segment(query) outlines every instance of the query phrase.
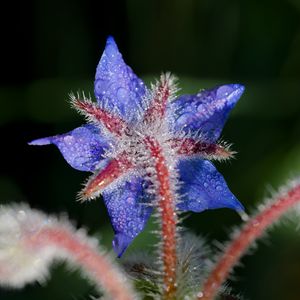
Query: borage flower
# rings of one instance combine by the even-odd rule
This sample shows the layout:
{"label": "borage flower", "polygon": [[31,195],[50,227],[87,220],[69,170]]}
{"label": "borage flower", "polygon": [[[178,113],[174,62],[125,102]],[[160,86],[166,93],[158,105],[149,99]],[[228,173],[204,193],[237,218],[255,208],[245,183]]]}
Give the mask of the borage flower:
{"label": "borage flower", "polygon": [[161,75],[160,80],[149,89],[145,85],[124,62],[113,38],[109,37],[103,54],[97,68],[94,89],[97,103],[93,102],[85,97],[71,95],[72,105],[87,118],[90,123],[77,128],[65,134],[34,140],[30,145],[41,145],[56,144],[67,162],[75,169],[94,172],[79,195],[81,200],[93,199],[101,194],[106,205],[115,234],[113,246],[119,257],[132,241],[143,229],[156,203],[156,184],[158,176],[163,176],[154,166],[154,161],[160,159],[156,151],[160,146],[164,154],[171,176],[177,209],[184,211],[200,212],[204,210],[226,207],[240,211],[244,208],[227,187],[225,180],[209,160],[216,159],[227,159],[233,155],[229,148],[217,142],[229,113],[244,91],[244,87],[238,84],[223,85],[191,95],[185,95],[175,98],[176,86],[173,78],[169,73]]}

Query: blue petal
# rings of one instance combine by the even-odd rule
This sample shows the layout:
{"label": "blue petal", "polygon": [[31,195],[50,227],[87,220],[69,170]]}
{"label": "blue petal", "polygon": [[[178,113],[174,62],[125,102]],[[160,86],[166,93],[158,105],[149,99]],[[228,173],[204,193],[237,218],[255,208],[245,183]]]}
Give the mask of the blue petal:
{"label": "blue petal", "polygon": [[235,105],[244,91],[244,86],[237,84],[229,84],[216,87],[212,89],[203,91],[195,95],[184,95],[169,104],[168,111],[169,116],[174,126],[174,131],[196,132],[200,131],[208,141],[213,142],[217,140],[220,136],[221,132],[231,110]]}
{"label": "blue petal", "polygon": [[84,125],[73,130],[67,133],[60,135],[38,139],[33,141],[28,144],[33,145],[43,145],[54,144],[58,147],[65,159],[72,167],[81,171],[93,171],[97,168],[101,167],[101,165],[105,165],[106,161],[103,156],[105,150],[110,147],[109,140],[101,135],[101,130],[93,125]]}
{"label": "blue petal", "polygon": [[137,109],[141,102],[141,100],[145,93],[146,89],[142,80],[135,75],[130,67],[126,65],[113,38],[109,37],[107,40],[106,46],[97,68],[95,77],[94,90],[98,103],[107,100],[108,110],[117,107],[121,116],[128,121],[131,121],[137,117]]}
{"label": "blue petal", "polygon": [[237,211],[241,211],[244,209],[242,205],[230,191],[223,177],[216,169],[212,163],[206,160],[198,159],[193,159],[189,160],[183,160],[179,162],[179,173],[182,184],[180,192],[182,196],[182,202],[178,204],[178,209],[185,211],[189,211],[200,212],[204,210],[211,209],[222,208],[224,207],[233,209]]}
{"label": "blue petal", "polygon": [[115,234],[113,245],[115,251],[119,257],[121,256],[132,241],[143,229],[151,213],[152,209],[145,204],[149,201],[149,195],[146,195],[142,178],[132,176],[130,180],[122,182],[119,186],[105,191],[102,193],[111,221]]}

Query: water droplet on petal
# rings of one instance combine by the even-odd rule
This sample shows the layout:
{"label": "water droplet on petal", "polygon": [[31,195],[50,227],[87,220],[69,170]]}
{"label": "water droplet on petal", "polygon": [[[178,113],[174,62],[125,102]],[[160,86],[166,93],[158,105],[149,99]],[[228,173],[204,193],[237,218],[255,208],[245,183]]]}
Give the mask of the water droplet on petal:
{"label": "water droplet on petal", "polygon": [[125,88],[120,87],[117,91],[117,97],[119,101],[126,102],[124,101],[129,100],[126,98],[130,98],[128,96],[128,94]]}
{"label": "water droplet on petal", "polygon": [[205,111],[205,107],[203,103],[200,103],[197,107],[197,111],[200,112],[204,112]]}
{"label": "water droplet on petal", "polygon": [[224,98],[228,96],[229,94],[233,92],[233,88],[231,86],[225,85],[220,87],[219,87],[217,91],[217,94],[216,95],[218,99]]}
{"label": "water droplet on petal", "polygon": [[189,113],[185,113],[181,115],[177,118],[177,122],[176,123],[180,126],[182,127],[185,126],[188,122],[190,115]]}

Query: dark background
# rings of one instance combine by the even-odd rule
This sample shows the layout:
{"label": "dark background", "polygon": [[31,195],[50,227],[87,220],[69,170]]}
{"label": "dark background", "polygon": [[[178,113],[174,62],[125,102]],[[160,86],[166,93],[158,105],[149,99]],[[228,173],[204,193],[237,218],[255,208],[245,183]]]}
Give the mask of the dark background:
{"label": "dark background", "polygon": [[[103,50],[107,36],[113,34],[126,61],[137,73],[148,82],[159,75],[161,71],[171,71],[179,77],[182,93],[195,93],[201,88],[232,82],[243,83],[247,90],[230,117],[223,133],[223,138],[234,144],[233,148],[238,152],[236,159],[218,166],[232,190],[249,211],[288,179],[298,175],[300,168],[300,0],[241,0],[180,0],[74,1],[43,0],[5,3],[1,10],[0,134],[1,138],[0,201],[4,204],[12,202],[28,202],[31,206],[53,213],[64,211],[80,226],[88,227],[91,234],[102,236],[102,242],[108,249],[113,235],[102,199],[86,204],[75,203],[75,196],[88,174],[74,170],[66,164],[55,147],[29,147],[26,143],[35,138],[66,132],[81,124],[83,119],[68,107],[68,95],[70,91],[93,91],[93,80],[96,66]],[[300,232],[295,230],[297,222],[290,222],[274,229],[267,239],[268,243],[259,242],[256,253],[243,259],[244,268],[238,268],[233,287],[248,299],[300,300]],[[64,266],[56,265],[53,270],[51,279],[43,286],[37,283],[19,291],[0,289],[1,299],[86,299],[93,289],[75,273],[67,270]],[[185,222],[185,226],[211,240],[226,240],[231,227],[242,222],[234,212],[224,209],[191,215]],[[148,228],[138,237],[130,249],[151,247],[150,223]]]}

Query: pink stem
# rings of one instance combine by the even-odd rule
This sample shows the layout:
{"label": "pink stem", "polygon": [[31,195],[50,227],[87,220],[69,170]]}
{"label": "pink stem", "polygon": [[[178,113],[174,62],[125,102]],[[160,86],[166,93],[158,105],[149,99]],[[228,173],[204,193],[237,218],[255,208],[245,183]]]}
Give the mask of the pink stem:
{"label": "pink stem", "polygon": [[66,253],[66,257],[80,266],[88,275],[96,283],[101,286],[104,291],[113,299],[122,300],[130,300],[135,299],[132,291],[125,281],[124,275],[117,270],[109,259],[98,251],[91,245],[73,233],[66,229],[56,228],[48,228],[50,227],[41,229],[33,238],[32,236],[29,242],[33,246],[37,244],[39,245],[47,243],[47,246],[52,245],[62,250]]}
{"label": "pink stem", "polygon": [[177,245],[176,231],[177,217],[175,209],[175,198],[170,185],[170,176],[166,161],[163,155],[163,152],[158,142],[148,137],[145,141],[151,152],[152,157],[155,158],[155,167],[158,184],[157,193],[159,198],[158,201],[158,205],[161,214],[162,246],[163,276],[164,288],[165,286],[163,299],[168,300],[175,299],[176,293],[176,274],[177,258],[176,243]]}
{"label": "pink stem", "polygon": [[212,300],[218,292],[222,284],[226,279],[228,277],[229,273],[249,247],[253,242],[262,235],[266,228],[278,220],[283,214],[300,201],[300,184],[298,184],[283,195],[279,197],[271,204],[245,224],[243,228],[237,236],[231,242],[217,263],[204,284],[202,292],[199,292],[198,299],[205,300]]}

